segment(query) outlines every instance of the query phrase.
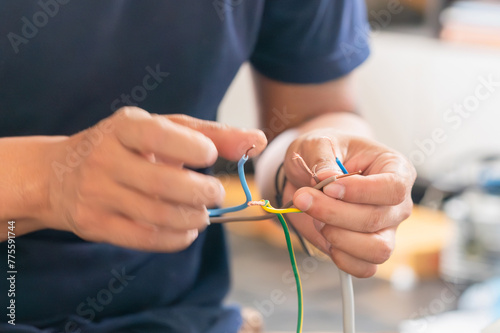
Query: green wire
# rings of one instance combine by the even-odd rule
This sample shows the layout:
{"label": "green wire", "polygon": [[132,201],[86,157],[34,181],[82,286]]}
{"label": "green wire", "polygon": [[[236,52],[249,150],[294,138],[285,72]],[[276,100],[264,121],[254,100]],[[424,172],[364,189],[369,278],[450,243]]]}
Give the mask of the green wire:
{"label": "green wire", "polygon": [[298,305],[297,332],[298,333],[302,333],[303,319],[303,310],[302,289],[300,277],[292,244],[289,231],[288,226],[282,214],[277,213],[277,216],[282,226],[285,236],[290,260],[295,278],[297,289]]}

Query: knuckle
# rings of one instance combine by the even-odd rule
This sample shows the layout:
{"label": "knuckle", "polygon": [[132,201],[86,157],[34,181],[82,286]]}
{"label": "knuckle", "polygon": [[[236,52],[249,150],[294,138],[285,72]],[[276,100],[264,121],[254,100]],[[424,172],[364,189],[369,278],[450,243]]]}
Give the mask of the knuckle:
{"label": "knuckle", "polygon": [[139,108],[132,106],[123,106],[115,112],[116,117],[119,118],[126,119],[130,119],[132,118],[134,114],[140,113],[142,112],[147,113],[147,112]]}
{"label": "knuckle", "polygon": [[343,254],[339,251],[332,249],[330,253],[331,258],[340,270],[347,272],[354,276],[358,278],[367,278],[371,277],[375,274],[377,270],[377,266],[374,264],[367,264],[363,263],[362,266],[357,267],[353,265],[348,262]]}
{"label": "knuckle", "polygon": [[168,212],[158,200],[150,204],[135,204],[135,210],[138,218],[145,222],[152,223],[158,225],[163,224],[168,217]]}
{"label": "knuckle", "polygon": [[218,179],[211,177],[209,177],[207,182],[204,183],[203,187],[202,192],[205,198],[206,201],[207,199],[207,204],[221,204],[224,198],[224,191],[222,185]]}
{"label": "knuckle", "polygon": [[92,220],[89,209],[84,204],[80,203],[76,203],[72,213],[70,218],[69,216],[70,222],[75,230],[75,233],[84,237],[89,237],[92,232],[92,226],[91,222]]}
{"label": "knuckle", "polygon": [[328,241],[333,247],[339,248],[341,245],[342,237],[340,237],[339,232],[336,231],[333,227],[326,225],[325,225],[321,232],[322,234]]}
{"label": "knuckle", "polygon": [[84,176],[89,178],[93,177],[93,173],[98,171],[99,170],[107,169],[107,157],[106,155],[102,155],[98,152],[94,150],[90,155],[85,158],[85,162],[83,165],[82,172]]}
{"label": "knuckle", "polygon": [[377,249],[373,252],[374,254],[372,261],[375,264],[381,264],[387,261],[391,256],[393,252],[393,248],[392,243],[386,240],[381,240],[379,244]]}
{"label": "knuckle", "polygon": [[413,208],[413,204],[414,205],[412,200],[408,200],[408,202],[404,204],[401,210],[400,209],[400,214],[399,221],[397,222],[402,222],[409,218],[411,216]]}
{"label": "knuckle", "polygon": [[370,213],[363,224],[362,231],[362,232],[371,233],[377,232],[378,231],[382,229],[384,224],[384,213],[380,208],[376,208],[371,214]]}
{"label": "knuckle", "polygon": [[377,271],[377,266],[373,264],[374,265],[370,264],[370,265],[363,269],[358,272],[353,273],[354,276],[358,278],[369,278],[373,276],[374,276]]}
{"label": "knuckle", "polygon": [[181,251],[186,249],[194,242],[195,238],[193,238],[189,232],[187,232],[183,235],[178,237],[176,241],[174,243],[170,244],[168,251],[171,252],[176,252]]}
{"label": "knuckle", "polygon": [[177,209],[179,214],[178,213],[178,218],[179,222],[177,223],[178,227],[183,229],[190,228],[204,228],[208,225],[209,215],[207,209],[195,209],[187,208],[183,206],[179,206]]}
{"label": "knuckle", "polygon": [[393,205],[397,205],[402,203],[405,201],[407,193],[407,186],[403,183],[401,179],[397,179],[397,177],[393,175],[394,179],[394,187],[392,191],[392,200],[391,200]]}
{"label": "knuckle", "polygon": [[330,256],[331,258],[338,268],[345,271],[345,267],[342,256],[340,251],[339,251],[335,248],[332,247],[330,250]]}
{"label": "knuckle", "polygon": [[128,106],[123,106],[125,107],[122,107],[115,112],[114,117],[117,119],[130,119],[133,112],[133,111],[132,107]]}
{"label": "knuckle", "polygon": [[166,191],[170,191],[172,190],[169,185],[167,181],[162,178],[158,177],[146,177],[144,180],[144,185],[148,195],[157,196],[162,196],[162,194]]}

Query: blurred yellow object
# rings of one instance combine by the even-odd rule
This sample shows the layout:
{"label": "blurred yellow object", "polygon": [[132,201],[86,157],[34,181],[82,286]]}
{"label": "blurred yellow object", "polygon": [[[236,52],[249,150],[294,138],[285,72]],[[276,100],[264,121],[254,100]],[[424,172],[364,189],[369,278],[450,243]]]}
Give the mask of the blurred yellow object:
{"label": "blurred yellow object", "polygon": [[386,9],[390,7],[397,7],[401,6],[404,8],[406,7],[411,8],[423,14],[426,11],[427,1],[436,1],[434,0],[368,0],[366,1],[369,12],[371,10],[379,10]]}
{"label": "blurred yellow object", "polygon": [[390,259],[385,263],[379,266],[376,276],[386,279],[391,279],[393,273],[400,267],[408,267],[412,268],[417,277],[422,279],[437,277],[439,272],[439,255],[447,240],[447,238],[451,233],[451,223],[443,212],[433,210],[423,207],[415,206],[411,216],[399,226],[396,235],[396,247]]}
{"label": "blurred yellow object", "polygon": [[434,1],[432,0],[400,0],[401,4],[406,7],[407,6],[412,8],[422,13],[425,13],[426,8],[427,4],[427,1]]}

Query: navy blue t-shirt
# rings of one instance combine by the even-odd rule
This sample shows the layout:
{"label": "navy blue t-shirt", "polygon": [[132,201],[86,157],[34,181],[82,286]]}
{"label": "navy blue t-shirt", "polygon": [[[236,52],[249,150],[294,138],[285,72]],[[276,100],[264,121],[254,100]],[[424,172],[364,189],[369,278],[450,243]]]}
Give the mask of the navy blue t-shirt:
{"label": "navy blue t-shirt", "polygon": [[[135,105],[154,113],[184,113],[198,118],[214,120],[219,103],[242,63],[248,60],[262,74],[276,80],[292,83],[318,83],[344,76],[368,57],[366,17],[362,0],[265,0],[80,1],[60,0],[0,1],[0,137],[32,135],[70,135],[91,126],[123,105]],[[228,260],[222,226],[212,225],[187,250],[171,254],[142,252],[109,245],[87,242],[70,233],[48,230],[36,232],[17,238],[16,326],[7,325],[5,295],[8,287],[6,278],[0,279],[1,307],[0,332],[237,332],[241,319],[236,309],[223,306],[222,302],[229,288]],[[7,271],[5,258],[0,261],[1,272]],[[4,241],[0,246],[0,252],[6,254],[8,249]]]}

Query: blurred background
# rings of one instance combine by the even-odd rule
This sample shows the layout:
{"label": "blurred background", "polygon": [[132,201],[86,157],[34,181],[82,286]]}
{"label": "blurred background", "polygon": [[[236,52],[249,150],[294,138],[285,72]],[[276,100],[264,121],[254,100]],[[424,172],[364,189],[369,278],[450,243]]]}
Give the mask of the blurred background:
{"label": "blurred background", "polygon": [[[381,267],[375,278],[354,281],[358,331],[363,332],[400,332],[404,333],[455,332],[500,332],[500,326],[487,328],[500,316],[500,264],[500,1],[400,0],[367,0],[369,22],[372,30],[372,56],[355,72],[360,111],[371,124],[378,139],[405,154],[415,165],[419,174],[413,195],[416,206],[413,214],[399,229],[395,253],[391,259]],[[270,221],[233,224],[229,226],[233,266],[233,290],[229,301],[256,309],[263,315],[266,331],[294,331],[296,316],[296,299],[294,285],[281,229]],[[296,246],[303,283],[305,308],[304,331],[342,331],[340,289],[337,269],[328,259],[320,256],[308,257]],[[241,127],[258,127],[250,70],[248,66],[243,66],[220,107],[219,121]],[[228,190],[227,203],[244,201],[239,184],[230,177],[223,177]],[[220,160],[216,172],[222,175],[236,171],[235,166]],[[279,302],[272,301],[276,289],[284,295]]]}

